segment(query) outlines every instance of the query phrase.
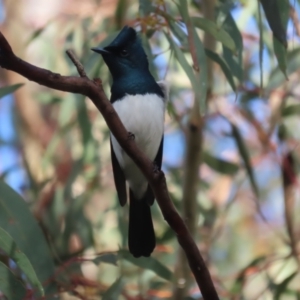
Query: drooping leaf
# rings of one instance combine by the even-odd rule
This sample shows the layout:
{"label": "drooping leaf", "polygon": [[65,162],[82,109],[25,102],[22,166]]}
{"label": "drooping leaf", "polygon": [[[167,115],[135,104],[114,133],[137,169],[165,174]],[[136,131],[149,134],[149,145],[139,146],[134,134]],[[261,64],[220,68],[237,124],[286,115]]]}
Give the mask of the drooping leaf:
{"label": "drooping leaf", "polygon": [[190,17],[188,11],[188,7],[187,0],[180,0],[179,3],[179,5],[177,5],[179,9],[179,11],[183,19],[185,24],[188,25],[190,21]]}
{"label": "drooping leaf", "polygon": [[282,283],[276,284],[276,287],[274,291],[274,300],[278,300],[282,299],[281,296],[286,292],[288,285],[294,278],[298,273],[299,272],[295,271],[281,282]]}
{"label": "drooping leaf", "polygon": [[33,31],[33,32],[30,36],[27,42],[26,41],[26,46],[27,46],[34,40],[40,36],[48,27],[53,21],[55,19],[53,19],[49,21],[44,26],[37,29]]}
{"label": "drooping leaf", "polygon": [[121,28],[124,23],[124,20],[126,16],[126,11],[128,7],[128,1],[126,0],[119,0],[115,11],[115,16],[116,28]]}
{"label": "drooping leaf", "polygon": [[287,106],[282,110],[281,115],[282,117],[286,117],[300,114],[300,104],[295,104]]}
{"label": "drooping leaf", "polygon": [[204,162],[210,167],[216,171],[222,174],[231,175],[235,175],[239,169],[239,166],[235,164],[213,156],[208,153],[207,151],[203,151],[202,155],[203,161]]}
{"label": "drooping leaf", "polygon": [[197,17],[192,17],[191,20],[195,27],[199,28],[210,34],[218,41],[219,41],[225,46],[233,52],[235,52],[236,48],[235,43],[231,36],[221,27],[220,28],[217,24],[210,20],[205,18]]}
{"label": "drooping leaf", "polygon": [[[274,35],[281,44],[285,47],[287,47],[287,43],[286,32],[283,22],[280,15],[279,8],[277,2],[277,0],[260,0],[261,3],[265,13],[267,20],[272,31]],[[279,0],[282,1],[286,1],[284,0]]]}
{"label": "drooping leaf", "polygon": [[[300,49],[299,47],[292,50],[287,53],[287,65],[286,72],[287,76],[288,76],[296,71],[300,68]],[[266,87],[266,91],[267,93],[271,91],[281,85],[286,79],[278,65],[272,72],[271,72],[268,84]]]}
{"label": "drooping leaf", "polygon": [[122,291],[122,289],[124,285],[124,280],[121,278],[123,277],[119,277],[109,288],[102,296],[102,300],[113,300],[118,299],[118,298]]}
{"label": "drooping leaf", "polygon": [[205,49],[205,52],[207,56],[208,57],[220,66],[230,85],[232,89],[232,90],[236,92],[236,86],[231,72],[226,62],[216,53],[208,49]]}
{"label": "drooping leaf", "polygon": [[243,284],[245,279],[246,274],[249,269],[257,267],[260,263],[266,260],[266,258],[265,256],[261,256],[256,258],[252,261],[245,267],[242,269],[237,278],[232,288],[231,287],[231,292],[235,294],[240,294],[242,289]]}
{"label": "drooping leaf", "polygon": [[22,86],[25,84],[22,83],[18,83],[20,84],[15,84],[13,85],[0,88],[0,99],[9,94],[10,94],[14,92]]}
{"label": "drooping leaf", "polygon": [[120,250],[119,253],[120,257],[127,260],[128,261],[141,268],[150,270],[154,272],[159,276],[165,279],[166,280],[172,280],[173,274],[169,269],[156,259],[153,257],[143,257],[137,258],[133,257],[131,253],[129,251],[125,250]]}
{"label": "drooping leaf", "polygon": [[235,44],[236,50],[235,54],[229,49],[225,46],[223,44],[223,56],[232,73],[232,75],[236,77],[241,83],[243,80],[243,56],[242,58],[243,52],[243,41],[240,30],[238,28],[231,14],[226,8],[224,12],[223,11],[223,5],[220,9],[220,12],[225,13],[227,16],[222,24],[224,30],[230,35],[233,40]]}
{"label": "drooping leaf", "polygon": [[18,247],[27,257],[32,265],[39,280],[44,285],[45,294],[53,294],[57,291],[54,282],[50,280],[54,273],[55,268],[48,245],[41,230],[36,221],[30,212],[26,203],[22,198],[7,185],[4,182],[0,181],[0,227],[4,229],[15,241]]}
{"label": "drooping leaf", "polygon": [[285,47],[275,38],[273,40],[273,44],[275,55],[277,59],[278,63],[278,65],[280,69],[284,75],[286,79],[288,79],[286,70],[287,68],[287,51]]}
{"label": "drooping leaf", "polygon": [[197,88],[197,83],[195,75],[192,68],[188,62],[186,58],[181,50],[167,33],[166,36],[170,44],[172,50],[174,50],[175,56],[181,66],[185,72],[189,79],[194,90],[198,89]]}
{"label": "drooping leaf", "polygon": [[21,281],[20,282],[5,264],[3,264],[0,260],[0,291],[5,295],[7,299],[13,300],[17,300],[24,299],[26,292],[26,290],[24,286]]}
{"label": "drooping leaf", "polygon": [[259,190],[254,176],[253,169],[252,167],[248,150],[240,133],[238,129],[235,125],[231,123],[233,137],[234,137],[240,154],[244,162],[246,170],[248,174],[253,191],[257,198],[259,198]]}
{"label": "drooping leaf", "polygon": [[44,295],[44,291],[40,281],[39,281],[35,272],[29,260],[24,253],[20,250],[15,242],[11,236],[4,230],[0,227],[0,249],[1,249],[13,260],[14,260],[17,265],[20,269],[27,277],[31,284],[39,289],[39,291],[42,296]]}
{"label": "drooping leaf", "polygon": [[[199,103],[200,112],[203,113],[205,112],[206,101],[207,85],[207,76],[206,61],[206,57],[203,45],[195,29],[192,21],[189,15],[187,1],[185,0],[180,0],[180,2],[177,6],[187,28],[189,36],[192,36],[192,43],[189,44],[189,52],[196,53],[197,63],[194,59],[193,63],[199,65],[194,65],[195,73],[191,67],[190,67],[181,51],[177,45],[172,41],[171,37],[167,36],[168,39],[177,59],[185,71],[191,82],[196,98]],[[193,59],[193,53],[192,56]]]}
{"label": "drooping leaf", "polygon": [[93,259],[93,262],[97,265],[101,263],[106,263],[110,264],[117,265],[118,259],[118,255],[117,255],[113,253],[106,253],[101,255],[100,255]]}
{"label": "drooping leaf", "polygon": [[178,23],[171,20],[168,20],[169,25],[172,32],[179,41],[183,47],[188,48],[188,42],[187,35],[183,30]]}

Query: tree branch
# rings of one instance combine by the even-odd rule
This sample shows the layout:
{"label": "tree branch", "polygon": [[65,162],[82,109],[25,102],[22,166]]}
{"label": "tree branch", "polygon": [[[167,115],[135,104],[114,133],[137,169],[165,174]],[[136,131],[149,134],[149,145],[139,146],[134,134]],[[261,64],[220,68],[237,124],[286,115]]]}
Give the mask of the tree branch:
{"label": "tree branch", "polygon": [[[170,198],[168,193],[165,176],[163,172],[154,168],[152,161],[145,156],[130,137],[104,92],[102,86],[99,82],[95,82],[86,77],[65,76],[37,67],[26,62],[15,56],[9,44],[0,31],[0,65],[1,67],[18,73],[30,80],[53,89],[84,95],[90,98],[103,116],[109,128],[121,146],[143,172],[155,194],[156,199],[159,205],[165,219],[176,234],[179,243],[184,250],[188,260],[191,269],[195,277],[204,299],[211,300],[219,299],[208,270],[200,253],[184,222],[179,215]],[[73,57],[76,67],[81,65],[73,54]],[[81,75],[83,74],[80,69]]]}

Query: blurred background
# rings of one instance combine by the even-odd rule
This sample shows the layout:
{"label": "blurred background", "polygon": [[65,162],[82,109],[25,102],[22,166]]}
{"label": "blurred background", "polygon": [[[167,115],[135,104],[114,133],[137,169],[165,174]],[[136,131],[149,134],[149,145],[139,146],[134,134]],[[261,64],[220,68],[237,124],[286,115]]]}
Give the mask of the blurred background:
{"label": "blurred background", "polygon": [[[109,97],[111,77],[101,57],[89,49],[93,47],[107,44],[124,25],[130,25],[138,30],[149,59],[152,73],[159,80],[166,80],[170,85],[170,97],[166,116],[163,165],[171,198],[186,221],[209,268],[217,290],[221,299],[300,299],[299,247],[300,227],[299,175],[300,105],[300,44],[299,1],[278,0],[279,12],[287,35],[274,41],[275,29],[270,30],[270,18],[258,1],[225,1],[193,0],[187,2],[188,14],[184,10],[184,1],[155,0],[151,1],[119,0],[51,0],[1,0],[0,5],[0,29],[11,45],[15,54],[30,63],[63,75],[78,75],[64,51],[73,49],[90,78],[101,77],[106,93]],[[127,250],[128,206],[120,208],[114,186],[109,147],[109,131],[101,115],[90,100],[85,97],[48,89],[26,79],[15,73],[0,69],[0,83],[2,87],[23,83],[16,91],[0,99],[0,178],[24,199],[25,206],[18,204],[12,212],[19,221],[27,207],[38,222],[44,235],[37,235],[36,244],[30,243],[24,252],[49,262],[55,275],[51,280],[41,281],[46,291],[46,299],[52,299],[49,282],[55,286],[61,299],[201,299],[201,295],[194,281],[181,252],[174,233],[165,222],[157,204],[152,209],[158,246],[150,259],[132,259]],[[202,117],[198,147],[202,150],[195,154],[196,178],[188,178],[188,153],[196,137],[188,133],[195,109],[194,98],[198,101]],[[188,39],[188,20],[192,20],[196,36],[195,43],[202,85],[195,91],[193,48]],[[11,260],[5,262],[29,288],[28,279]],[[25,219],[18,224],[26,233],[24,239],[36,233]],[[0,200],[8,202],[17,195],[4,186]],[[9,232],[19,246],[19,237],[6,223],[1,226]],[[42,257],[37,246],[41,243],[47,247],[47,257]],[[38,264],[32,263],[39,273],[43,268]],[[190,187],[194,193],[189,196],[187,191]],[[288,48],[283,47],[286,39]]]}

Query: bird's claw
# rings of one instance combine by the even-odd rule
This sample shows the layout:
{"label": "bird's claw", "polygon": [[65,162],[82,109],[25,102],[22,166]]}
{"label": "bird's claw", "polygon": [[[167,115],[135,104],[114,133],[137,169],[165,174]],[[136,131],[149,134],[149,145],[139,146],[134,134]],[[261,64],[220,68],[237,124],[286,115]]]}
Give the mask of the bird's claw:
{"label": "bird's claw", "polygon": [[160,172],[160,168],[158,166],[154,161],[153,163],[153,172],[155,173],[159,173]]}
{"label": "bird's claw", "polygon": [[135,140],[135,136],[132,132],[128,132],[128,139],[131,140]]}

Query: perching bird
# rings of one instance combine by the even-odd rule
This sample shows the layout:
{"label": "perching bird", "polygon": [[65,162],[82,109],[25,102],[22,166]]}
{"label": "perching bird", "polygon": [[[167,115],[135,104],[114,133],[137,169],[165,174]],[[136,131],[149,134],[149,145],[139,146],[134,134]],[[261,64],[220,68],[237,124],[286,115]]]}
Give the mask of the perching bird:
{"label": "perching bird", "polygon": [[[132,133],[138,146],[157,166],[160,170],[162,162],[165,105],[167,95],[167,88],[163,82],[157,83],[151,74],[149,70],[148,60],[140,41],[134,29],[126,26],[110,44],[103,48],[92,48],[92,50],[102,55],[105,62],[109,69],[113,79],[111,90],[111,101],[121,120],[128,132]],[[129,234],[128,239],[130,252],[136,257],[145,256],[150,256],[156,245],[150,207],[154,201],[154,195],[145,177],[136,165],[120,146],[115,138],[111,133],[111,155],[114,178],[120,204],[123,206],[127,203],[126,180],[129,185],[130,210],[129,211]]]}

